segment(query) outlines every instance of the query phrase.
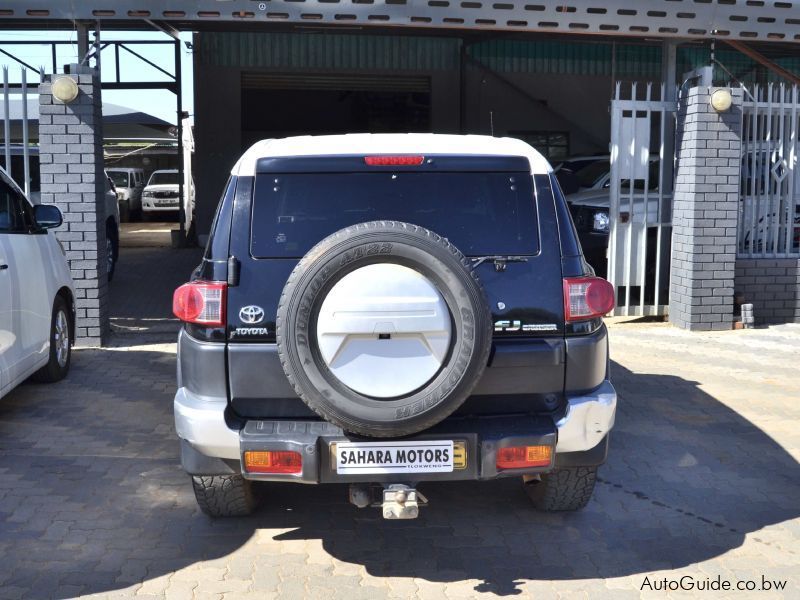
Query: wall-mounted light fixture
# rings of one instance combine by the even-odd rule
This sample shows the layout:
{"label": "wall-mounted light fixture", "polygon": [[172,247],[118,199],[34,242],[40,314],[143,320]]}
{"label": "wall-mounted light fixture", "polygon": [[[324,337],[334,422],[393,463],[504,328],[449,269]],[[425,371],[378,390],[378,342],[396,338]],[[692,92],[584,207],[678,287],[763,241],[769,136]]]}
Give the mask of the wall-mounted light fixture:
{"label": "wall-mounted light fixture", "polygon": [[73,78],[66,76],[58,76],[52,83],[51,87],[53,97],[54,97],[63,103],[67,104],[75,100],[80,92],[77,84]]}
{"label": "wall-mounted light fixture", "polygon": [[710,99],[710,103],[713,109],[718,112],[724,112],[730,109],[732,102],[732,96],[729,89],[724,88],[715,90],[711,95]]}

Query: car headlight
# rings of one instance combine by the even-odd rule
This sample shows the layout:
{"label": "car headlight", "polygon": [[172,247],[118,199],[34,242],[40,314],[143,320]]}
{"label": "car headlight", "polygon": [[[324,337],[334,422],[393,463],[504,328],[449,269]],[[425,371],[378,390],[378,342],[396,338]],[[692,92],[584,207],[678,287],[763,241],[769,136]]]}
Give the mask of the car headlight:
{"label": "car headlight", "polygon": [[604,232],[608,232],[610,227],[610,222],[609,215],[607,211],[596,211],[593,215],[593,223],[592,227],[594,231]]}
{"label": "car headlight", "polygon": [[146,198],[150,198],[153,197],[153,192],[148,191],[144,191],[142,195],[142,196]]}

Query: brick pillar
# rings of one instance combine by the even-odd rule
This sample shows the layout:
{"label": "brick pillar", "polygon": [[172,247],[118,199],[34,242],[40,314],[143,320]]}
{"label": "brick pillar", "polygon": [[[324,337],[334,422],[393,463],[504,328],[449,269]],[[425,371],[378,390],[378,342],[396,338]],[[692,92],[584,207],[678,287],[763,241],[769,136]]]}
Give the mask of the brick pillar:
{"label": "brick pillar", "polygon": [[104,201],[105,187],[101,99],[99,75],[94,69],[72,65],[67,76],[76,81],[80,91],[76,99],[66,105],[53,97],[51,91],[51,82],[62,75],[48,75],[40,86],[39,149],[41,181],[41,203],[56,204],[64,214],[64,224],[55,232],[66,252],[75,286],[76,296],[76,343],[86,346],[102,345],[109,331],[107,295],[106,237],[105,230],[106,210]]}
{"label": "brick pillar", "polygon": [[676,178],[674,191],[672,252],[669,318],[677,326],[691,330],[724,330],[732,327],[741,152],[742,110],[742,89],[730,89],[734,101],[728,111],[717,113],[710,104],[710,94],[718,88],[698,87],[690,89],[679,106],[676,140]]}

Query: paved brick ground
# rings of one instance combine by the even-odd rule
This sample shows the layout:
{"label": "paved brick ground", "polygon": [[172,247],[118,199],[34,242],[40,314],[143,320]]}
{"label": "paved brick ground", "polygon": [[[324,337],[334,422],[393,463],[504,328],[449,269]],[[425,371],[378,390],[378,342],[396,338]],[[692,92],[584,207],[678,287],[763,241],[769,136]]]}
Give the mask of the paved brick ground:
{"label": "paved brick ground", "polygon": [[[53,386],[25,384],[0,401],[0,598],[64,598],[93,593],[99,597],[234,598],[458,598],[508,596],[537,598],[666,597],[662,592],[639,591],[645,579],[717,577],[733,581],[772,579],[789,580],[784,598],[800,597],[800,430],[800,379],[796,376],[800,348],[800,326],[722,333],[692,334],[661,324],[613,323],[612,330],[613,377],[620,393],[620,408],[609,460],[591,505],[579,514],[541,514],[531,510],[517,480],[425,486],[431,505],[416,522],[385,522],[374,509],[360,511],[346,503],[346,487],[264,486],[264,507],[250,519],[212,521],[197,511],[187,478],[180,470],[171,414],[175,364],[173,343],[149,343],[173,331],[118,336],[112,349],[76,351],[70,378]],[[165,298],[193,265],[189,252],[142,251],[125,257],[113,287],[117,317],[168,319],[169,303]],[[156,265],[154,278],[134,274],[143,264]],[[701,597],[727,597],[716,592]]]}

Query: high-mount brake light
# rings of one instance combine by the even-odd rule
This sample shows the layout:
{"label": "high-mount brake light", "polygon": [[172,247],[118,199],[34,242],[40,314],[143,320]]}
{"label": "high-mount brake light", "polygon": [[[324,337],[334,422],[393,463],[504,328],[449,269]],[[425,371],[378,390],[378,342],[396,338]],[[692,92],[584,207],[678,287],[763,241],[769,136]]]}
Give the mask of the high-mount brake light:
{"label": "high-mount brake light", "polygon": [[585,277],[567,278],[563,280],[564,304],[565,319],[567,323],[587,320],[604,316],[615,307],[615,293],[613,285],[606,280],[598,277]]}
{"label": "high-mount brake light", "polygon": [[227,283],[223,282],[195,281],[180,286],[175,291],[173,297],[173,314],[183,322],[211,326],[225,326],[225,311]]}
{"label": "high-mount brake light", "polygon": [[366,165],[371,166],[417,166],[422,164],[424,160],[424,156],[418,155],[395,155],[391,156],[385,155],[380,155],[378,156],[365,156],[364,159]]}

